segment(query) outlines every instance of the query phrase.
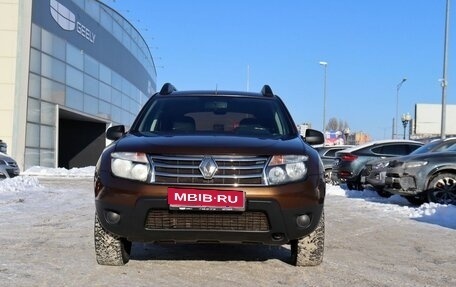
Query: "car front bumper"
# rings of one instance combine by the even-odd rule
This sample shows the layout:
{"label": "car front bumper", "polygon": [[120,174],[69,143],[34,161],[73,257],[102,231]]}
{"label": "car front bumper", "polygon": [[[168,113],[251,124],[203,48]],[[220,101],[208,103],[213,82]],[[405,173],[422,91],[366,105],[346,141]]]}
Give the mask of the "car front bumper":
{"label": "car front bumper", "polygon": [[422,191],[418,190],[417,187],[416,178],[413,176],[408,175],[404,175],[402,176],[387,176],[385,179],[385,186],[384,190],[391,193],[403,195],[407,196],[412,195],[416,195]]}
{"label": "car front bumper", "polygon": [[[171,210],[167,200],[167,185],[154,185],[124,180],[112,177],[109,173],[105,173],[95,179],[95,200],[97,213],[103,227],[110,232],[131,241],[150,242],[199,242],[242,243],[285,244],[292,240],[304,237],[313,231],[316,227],[322,214],[325,194],[325,184],[319,176],[310,176],[303,182],[271,187],[258,187],[236,188],[245,192],[246,196],[245,211],[205,211]],[[297,218],[302,215],[306,215],[310,218],[310,222],[303,226],[299,226]],[[117,222],[112,221],[113,212],[118,218]],[[216,188],[220,190],[233,188]]]}

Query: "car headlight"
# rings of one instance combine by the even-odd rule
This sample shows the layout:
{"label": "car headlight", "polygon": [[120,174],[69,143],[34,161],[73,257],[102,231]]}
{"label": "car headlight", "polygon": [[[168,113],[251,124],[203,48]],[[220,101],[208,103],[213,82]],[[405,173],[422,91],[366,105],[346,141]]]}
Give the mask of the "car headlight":
{"label": "car headlight", "polygon": [[111,154],[111,170],[114,175],[120,177],[135,180],[142,181],[146,181],[148,177],[150,169],[150,165],[148,160],[146,154],[142,153],[128,152],[115,152]]}
{"label": "car headlight", "polygon": [[307,156],[299,155],[277,155],[272,157],[266,169],[266,176],[268,184],[273,185],[281,184],[289,182],[297,181],[303,179],[307,175],[307,171],[306,162],[309,158]]}
{"label": "car headlight", "polygon": [[428,162],[426,161],[410,161],[412,162],[407,162],[404,164],[404,168],[406,169],[417,168],[422,166],[427,165]]}
{"label": "car headlight", "polygon": [[372,166],[373,169],[383,169],[389,166],[389,161],[385,162],[379,162]]}

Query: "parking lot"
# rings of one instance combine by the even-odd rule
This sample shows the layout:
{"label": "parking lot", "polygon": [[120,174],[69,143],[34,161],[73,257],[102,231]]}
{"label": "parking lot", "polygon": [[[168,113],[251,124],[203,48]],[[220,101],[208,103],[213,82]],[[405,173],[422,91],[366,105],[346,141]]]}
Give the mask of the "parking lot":
{"label": "parking lot", "polygon": [[91,178],[68,179],[56,178],[52,179],[40,179],[41,188],[32,192],[20,191],[0,201],[0,238],[3,247],[0,256],[0,281],[2,286],[456,286],[455,240],[456,230],[419,222],[401,214],[395,217],[383,211],[389,208],[388,204],[371,202],[338,196],[328,195],[326,203],[326,236],[325,257],[322,265],[308,268],[296,268],[289,264],[289,246],[275,247],[248,245],[196,245],[192,244],[164,245],[134,243],[131,261],[124,267],[101,266],[96,263],[93,244],[93,223],[94,207]]}

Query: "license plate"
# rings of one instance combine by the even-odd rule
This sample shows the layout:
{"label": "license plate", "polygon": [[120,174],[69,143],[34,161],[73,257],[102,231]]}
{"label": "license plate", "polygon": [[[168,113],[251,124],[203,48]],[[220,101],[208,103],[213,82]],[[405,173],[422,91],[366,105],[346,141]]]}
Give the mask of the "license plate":
{"label": "license plate", "polygon": [[215,210],[230,211],[245,211],[245,192],[241,191],[227,190],[215,190],[197,189],[175,188],[168,188],[168,202],[170,209],[187,210],[204,210],[211,211]]}

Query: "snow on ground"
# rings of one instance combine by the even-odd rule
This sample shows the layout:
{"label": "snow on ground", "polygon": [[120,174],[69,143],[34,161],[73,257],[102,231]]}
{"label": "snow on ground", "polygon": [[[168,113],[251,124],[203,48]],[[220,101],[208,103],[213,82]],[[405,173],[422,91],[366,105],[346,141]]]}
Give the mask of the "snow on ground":
{"label": "snow on ground", "polygon": [[[370,190],[356,191],[344,189],[344,186],[337,186],[327,185],[327,192],[328,196],[340,196],[364,202],[368,208],[381,209],[392,216],[396,214],[408,216],[410,219],[431,224],[439,225],[447,228],[456,229],[456,206],[452,205],[444,205],[432,203],[426,203],[418,207],[410,206],[407,200],[397,195],[387,198],[379,197],[375,191]],[[80,178],[92,177],[94,173],[94,167],[77,168],[73,168],[69,170],[62,168],[54,168],[32,167],[24,172],[19,176],[11,179],[7,179],[0,181],[0,206],[16,203],[22,200],[26,197],[31,197],[35,193],[43,189],[39,182],[39,177],[57,177]],[[61,188],[62,194],[65,190],[65,186]]]}

